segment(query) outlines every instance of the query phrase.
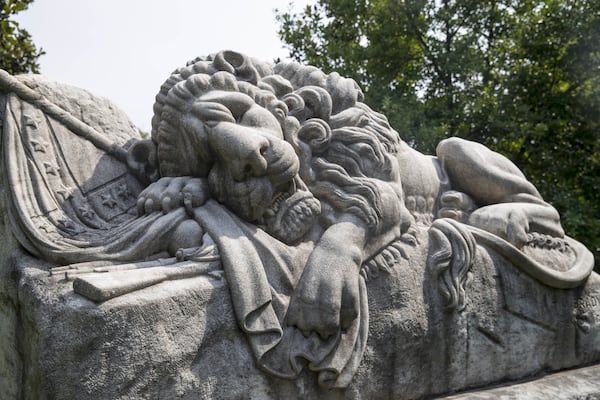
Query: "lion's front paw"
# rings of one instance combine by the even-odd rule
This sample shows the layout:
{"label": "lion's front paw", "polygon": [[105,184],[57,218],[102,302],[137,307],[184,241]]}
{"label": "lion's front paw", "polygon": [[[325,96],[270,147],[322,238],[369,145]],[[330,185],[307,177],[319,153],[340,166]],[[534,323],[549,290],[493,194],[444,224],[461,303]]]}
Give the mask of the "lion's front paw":
{"label": "lion's front paw", "polygon": [[350,327],[358,315],[359,303],[359,274],[356,265],[338,265],[334,268],[312,268],[308,265],[305,271],[292,297],[287,315],[287,324],[298,328],[306,335],[315,332],[325,339],[338,333],[340,329],[344,330]]}
{"label": "lion's front paw", "polygon": [[164,177],[150,185],[139,194],[137,204],[137,210],[139,215],[148,214],[158,211],[166,213],[176,208],[185,206],[189,213],[195,207],[201,206],[208,198],[209,191],[206,179],[190,177]]}

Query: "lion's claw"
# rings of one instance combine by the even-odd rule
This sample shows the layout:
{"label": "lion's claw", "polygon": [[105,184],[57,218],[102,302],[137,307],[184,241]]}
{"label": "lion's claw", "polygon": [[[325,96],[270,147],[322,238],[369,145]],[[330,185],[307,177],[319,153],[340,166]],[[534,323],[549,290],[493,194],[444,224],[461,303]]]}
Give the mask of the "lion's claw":
{"label": "lion's claw", "polygon": [[194,208],[200,206],[209,198],[209,191],[206,179],[190,177],[164,177],[150,185],[140,193],[137,203],[137,209],[138,215],[150,214],[159,211],[166,213],[183,206],[190,214]]}

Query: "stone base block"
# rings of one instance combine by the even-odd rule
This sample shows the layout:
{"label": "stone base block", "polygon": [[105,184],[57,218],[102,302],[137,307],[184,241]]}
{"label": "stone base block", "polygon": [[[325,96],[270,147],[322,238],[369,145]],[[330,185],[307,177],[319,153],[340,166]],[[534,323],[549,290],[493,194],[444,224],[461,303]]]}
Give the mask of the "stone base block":
{"label": "stone base block", "polygon": [[[245,336],[236,323],[227,282],[218,272],[212,275],[166,282],[98,304],[73,293],[72,283],[48,273],[49,266],[19,251],[0,270],[0,399],[284,399],[419,399],[512,381],[600,361],[600,279],[594,273],[585,286],[570,290],[554,290],[545,287],[495,256],[481,251],[468,290],[468,305],[462,312],[444,310],[434,281],[424,266],[424,249],[422,255],[414,254],[410,261],[376,277],[367,283],[370,314],[368,343],[361,364],[348,389],[328,390],[319,387],[314,372],[304,370],[296,380],[279,379],[257,369]],[[599,389],[600,366],[552,375],[537,381],[449,398],[543,398],[576,399],[575,394],[587,393],[594,398]]]}

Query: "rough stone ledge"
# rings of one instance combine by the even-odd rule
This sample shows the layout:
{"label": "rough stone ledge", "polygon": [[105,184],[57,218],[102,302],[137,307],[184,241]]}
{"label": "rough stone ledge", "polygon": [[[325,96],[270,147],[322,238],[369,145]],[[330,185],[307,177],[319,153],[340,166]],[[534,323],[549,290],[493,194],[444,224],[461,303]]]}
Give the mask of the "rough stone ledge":
{"label": "rough stone ledge", "polygon": [[461,400],[465,399],[474,400],[492,400],[496,399],[527,400],[544,400],[548,399],[561,400],[589,400],[600,399],[600,364],[572,370],[562,371],[557,373],[551,374],[529,381],[505,385],[488,389],[473,391],[437,398],[447,400]]}
{"label": "rough stone ledge", "polygon": [[[425,268],[426,238],[421,238],[424,245],[416,249],[410,260],[368,283],[370,316],[367,348],[353,381],[347,389],[328,391],[317,386],[314,372],[305,371],[295,380],[277,379],[257,369],[244,335],[236,324],[227,283],[223,278],[206,276],[162,283],[97,305],[73,293],[72,283],[48,275],[48,265],[18,250],[0,269],[0,370],[8,372],[8,376],[0,376],[0,399],[163,399],[271,399],[370,400],[374,399],[415,400],[457,392],[464,388],[481,387],[581,365],[591,365],[600,362],[600,276],[594,274],[583,287],[571,290],[549,290],[497,258],[493,263],[490,255],[480,251],[469,290],[469,304],[463,313],[445,312],[434,282]],[[507,386],[450,397],[484,399],[600,399],[600,364],[578,380],[562,382],[527,391]]]}

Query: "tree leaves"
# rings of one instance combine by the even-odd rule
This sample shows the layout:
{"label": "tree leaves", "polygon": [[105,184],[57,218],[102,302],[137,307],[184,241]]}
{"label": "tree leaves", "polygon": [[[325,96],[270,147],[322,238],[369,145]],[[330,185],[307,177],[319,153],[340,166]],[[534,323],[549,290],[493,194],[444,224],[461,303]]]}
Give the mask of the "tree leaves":
{"label": "tree leaves", "polygon": [[26,73],[28,72],[39,73],[39,65],[38,60],[41,55],[45,54],[42,49],[37,49],[29,33],[25,30],[20,28],[17,22],[9,19],[11,15],[15,14],[26,9],[33,0],[0,0],[0,68],[12,74]]}
{"label": "tree leaves", "polygon": [[567,232],[590,247],[600,262],[600,107],[600,2],[593,0],[319,0],[299,14],[278,13],[281,39],[288,45],[291,57],[329,71],[335,70],[356,80],[364,88],[367,103],[387,115],[392,125],[408,143],[422,151],[432,153],[440,139],[456,135],[481,142],[506,155],[520,167],[545,197],[559,209]]}

